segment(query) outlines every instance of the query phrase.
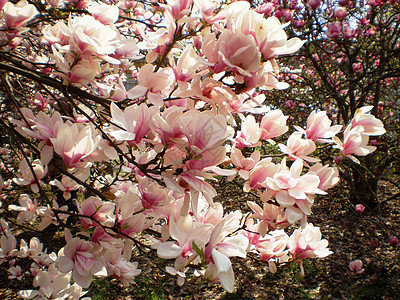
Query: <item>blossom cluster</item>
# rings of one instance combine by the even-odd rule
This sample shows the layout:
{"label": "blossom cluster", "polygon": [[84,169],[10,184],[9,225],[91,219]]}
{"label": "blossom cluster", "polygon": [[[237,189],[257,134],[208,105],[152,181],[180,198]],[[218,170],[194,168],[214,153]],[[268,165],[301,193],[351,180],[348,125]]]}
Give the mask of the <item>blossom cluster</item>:
{"label": "blossom cluster", "polygon": [[[361,107],[343,132],[343,142],[338,136],[342,130],[342,125],[333,125],[324,111],[314,110],[308,118],[306,128],[299,127],[289,136],[286,116],[277,107],[267,106],[266,90],[287,88],[289,84],[279,81],[278,56],[295,53],[305,42],[297,38],[288,39],[283,25],[276,16],[267,18],[244,1],[224,5],[210,1],[173,0],[153,6],[139,2],[122,1],[115,5],[85,1],[50,1],[48,11],[72,9],[66,18],[46,23],[34,6],[23,0],[14,5],[10,1],[3,5],[1,45],[15,52],[26,50],[25,42],[34,29],[40,31],[40,39],[36,37],[46,55],[32,51],[24,63],[29,71],[45,74],[65,88],[50,92],[44,89],[33,94],[30,102],[8,121],[18,134],[35,145],[36,154],[26,154],[20,159],[18,171],[7,185],[30,186],[18,199],[18,203],[9,204],[6,210],[15,211],[17,224],[29,224],[39,229],[64,228],[65,246],[49,255],[37,238],[18,242],[7,221],[1,220],[0,263],[9,262],[10,278],[22,278],[23,274],[18,262],[28,259],[33,262],[29,273],[33,278],[33,289],[19,292],[25,299],[78,299],[95,277],[113,277],[128,285],[141,273],[133,251],[146,240],[145,247],[154,248],[160,258],[174,260],[165,271],[176,276],[178,285],[182,285],[190,272],[221,283],[225,290],[233,292],[235,280],[230,257],[245,258],[248,252],[256,253],[275,272],[277,263],[293,261],[301,263],[304,258],[323,258],[331,253],[318,228],[307,222],[316,196],[324,194],[339,181],[337,168],[320,162],[315,153],[320,145],[331,145],[345,157],[365,156],[376,149],[367,145],[369,136],[384,134],[383,123],[370,114],[371,107]],[[222,177],[231,180],[242,178],[244,192],[253,191],[257,198],[248,202],[249,212],[229,211],[213,198],[218,194],[211,183]],[[300,226],[289,236],[283,229],[299,222]],[[278,154],[268,156],[261,147],[270,147]],[[83,93],[94,97],[78,101]],[[35,19],[41,22],[39,27],[31,28]],[[67,94],[78,89],[81,95]],[[60,109],[67,103],[70,109]]]}

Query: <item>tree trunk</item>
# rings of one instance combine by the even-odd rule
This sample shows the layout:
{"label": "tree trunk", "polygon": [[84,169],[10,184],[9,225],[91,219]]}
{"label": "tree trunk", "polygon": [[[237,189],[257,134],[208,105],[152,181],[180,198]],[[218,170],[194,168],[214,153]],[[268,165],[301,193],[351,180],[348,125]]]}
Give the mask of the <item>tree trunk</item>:
{"label": "tree trunk", "polygon": [[352,165],[352,182],[350,185],[351,189],[351,193],[350,200],[354,205],[359,204],[363,204],[367,209],[372,210],[378,207],[379,204],[377,196],[378,182],[378,178],[359,165]]}

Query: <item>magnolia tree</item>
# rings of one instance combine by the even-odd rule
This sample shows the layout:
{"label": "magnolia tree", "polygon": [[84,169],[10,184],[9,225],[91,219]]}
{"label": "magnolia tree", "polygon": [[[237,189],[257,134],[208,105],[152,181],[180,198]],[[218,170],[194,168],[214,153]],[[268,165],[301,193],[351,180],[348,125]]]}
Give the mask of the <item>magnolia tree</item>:
{"label": "magnolia tree", "polygon": [[[279,79],[278,57],[298,51],[306,42],[298,38],[288,39],[284,29],[286,25],[274,17],[266,17],[247,2],[235,2],[228,5],[214,1],[168,1],[164,3],[144,1],[97,2],[85,1],[54,1],[29,3],[23,0],[17,3],[1,1],[0,70],[1,79],[2,177],[0,186],[3,190],[0,249],[0,262],[8,265],[9,279],[32,279],[32,289],[20,291],[20,296],[27,299],[79,299],[95,277],[113,277],[129,285],[141,271],[136,259],[147,248],[153,248],[159,257],[171,261],[164,271],[177,277],[177,284],[182,285],[188,275],[201,276],[211,281],[218,280],[229,293],[234,290],[234,273],[230,257],[245,258],[250,251],[267,263],[271,272],[275,272],[279,263],[298,262],[301,268],[303,259],[325,257],[331,253],[318,228],[307,222],[316,196],[322,195],[339,181],[333,157],[329,164],[322,164],[318,157],[319,149],[332,148],[336,153],[355,160],[374,151],[376,147],[368,145],[369,136],[385,133],[382,123],[370,113],[371,107],[360,107],[346,127],[332,124],[325,111],[315,110],[308,116],[306,127],[297,126],[288,133],[287,117],[268,100],[268,90],[288,88],[288,84]],[[248,211],[232,210],[213,200],[217,193],[212,184],[222,178],[240,181],[244,191],[255,195],[254,201],[248,201]],[[40,231],[53,233],[66,242],[43,245],[38,238]],[[20,233],[29,231],[34,237],[25,240]],[[293,225],[289,235],[285,229]]]}
{"label": "magnolia tree", "polygon": [[[259,6],[258,10],[267,16],[275,16],[283,22],[290,22],[288,34],[308,41],[299,51],[281,62],[287,66],[283,79],[292,85],[282,94],[274,93],[276,102],[287,102],[287,110],[297,122],[316,108],[323,109],[338,123],[350,124],[362,106],[370,106],[372,115],[382,119],[388,132],[385,136],[380,136],[383,132],[376,132],[377,136],[372,139],[371,144],[378,147],[378,151],[360,160],[361,164],[339,156],[341,177],[346,180],[350,188],[353,204],[362,203],[373,210],[379,203],[377,196],[378,179],[388,179],[390,171],[396,170],[400,147],[399,140],[399,121],[400,105],[399,101],[400,61],[399,51],[400,45],[400,2],[373,0],[368,1],[354,0],[325,1],[317,0],[310,0],[303,3],[296,1],[275,1]],[[328,152],[327,159],[333,154]],[[399,187],[395,181],[390,181]]]}

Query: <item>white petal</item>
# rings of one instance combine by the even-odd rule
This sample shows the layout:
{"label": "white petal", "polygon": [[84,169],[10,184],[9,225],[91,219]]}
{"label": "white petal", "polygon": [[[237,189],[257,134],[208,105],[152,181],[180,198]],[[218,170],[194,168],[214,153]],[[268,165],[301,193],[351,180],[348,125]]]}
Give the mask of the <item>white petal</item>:
{"label": "white petal", "polygon": [[169,259],[178,257],[182,252],[183,249],[173,242],[172,241],[168,241],[170,242],[167,242],[160,244],[157,250],[157,254],[160,258]]}

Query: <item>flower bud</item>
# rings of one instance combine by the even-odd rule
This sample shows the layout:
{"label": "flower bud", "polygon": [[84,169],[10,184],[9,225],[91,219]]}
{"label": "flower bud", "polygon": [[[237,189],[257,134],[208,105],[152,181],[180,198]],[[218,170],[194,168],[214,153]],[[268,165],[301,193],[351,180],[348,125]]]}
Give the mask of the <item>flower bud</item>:
{"label": "flower bud", "polygon": [[347,15],[347,11],[345,7],[337,7],[336,9],[335,7],[334,13],[334,17],[335,17],[340,20],[343,20],[346,16]]}
{"label": "flower bud", "polygon": [[395,247],[398,245],[399,241],[397,237],[395,236],[391,236],[389,240],[389,242],[390,246]]}
{"label": "flower bud", "polygon": [[355,260],[349,263],[349,268],[352,272],[356,273],[360,273],[363,272],[363,264],[361,260],[357,259],[358,260]]}
{"label": "flower bud", "polygon": [[356,63],[354,63],[353,62],[352,67],[354,71],[355,72],[357,73],[362,71],[363,67],[363,64],[360,62]]}
{"label": "flower bud", "polygon": [[365,208],[365,206],[361,204],[357,204],[355,207],[356,212],[360,213],[364,212]]}

